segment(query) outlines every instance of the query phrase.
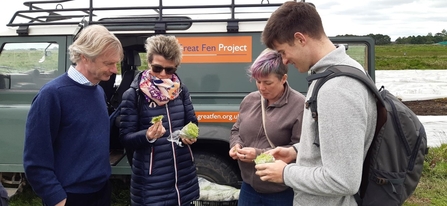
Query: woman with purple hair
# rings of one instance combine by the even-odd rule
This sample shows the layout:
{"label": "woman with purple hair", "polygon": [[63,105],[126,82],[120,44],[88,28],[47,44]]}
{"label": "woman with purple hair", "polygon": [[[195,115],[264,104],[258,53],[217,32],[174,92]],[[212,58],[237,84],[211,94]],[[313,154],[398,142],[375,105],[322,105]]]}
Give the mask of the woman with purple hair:
{"label": "woman with purple hair", "polygon": [[267,206],[286,205],[293,205],[293,190],[285,185],[262,181],[256,174],[254,159],[260,154],[277,146],[287,147],[299,142],[301,134],[302,115],[304,110],[305,96],[290,87],[287,82],[287,77],[288,67],[284,65],[280,54],[270,49],[265,49],[248,69],[248,74],[251,80],[255,79],[258,91],[252,92],[245,97],[240,104],[239,115],[238,119],[231,129],[230,148],[229,154],[233,159],[237,160],[240,168],[243,181],[240,192],[238,204],[240,206],[262,205]]}

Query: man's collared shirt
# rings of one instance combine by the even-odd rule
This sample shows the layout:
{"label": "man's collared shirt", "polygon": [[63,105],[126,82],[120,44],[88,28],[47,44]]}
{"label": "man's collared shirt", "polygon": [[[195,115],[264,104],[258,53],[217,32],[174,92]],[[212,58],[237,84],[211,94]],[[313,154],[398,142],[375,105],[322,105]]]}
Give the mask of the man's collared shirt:
{"label": "man's collared shirt", "polygon": [[67,73],[69,77],[75,81],[76,82],[80,84],[91,86],[95,86],[96,85],[92,83],[81,73],[72,65],[69,69]]}

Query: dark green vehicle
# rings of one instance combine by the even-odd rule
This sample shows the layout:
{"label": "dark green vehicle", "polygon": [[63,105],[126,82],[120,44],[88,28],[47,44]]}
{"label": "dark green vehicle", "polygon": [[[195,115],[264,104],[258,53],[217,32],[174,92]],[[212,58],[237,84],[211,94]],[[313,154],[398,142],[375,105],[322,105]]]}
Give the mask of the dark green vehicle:
{"label": "dark green vehicle", "polygon": [[[199,141],[192,146],[199,176],[216,183],[238,187],[241,180],[237,163],[228,156],[230,128],[237,119],[239,104],[245,95],[256,90],[255,82],[250,82],[246,72],[247,68],[265,47],[260,41],[260,36],[268,17],[280,4],[235,4],[233,0],[230,4],[185,6],[169,4],[169,0],[154,1],[151,5],[122,7],[94,7],[93,1],[83,7],[68,7],[77,4],[73,0],[59,0],[57,1],[30,1],[24,3],[26,10],[17,11],[7,25],[8,30],[0,32],[0,173],[4,184],[13,185],[18,184],[23,178],[22,156],[26,118],[32,99],[43,85],[54,78],[64,73],[71,64],[67,50],[78,32],[90,24],[103,24],[119,38],[123,46],[125,56],[120,66],[120,74],[101,84],[111,104],[116,106],[120,101],[120,96],[129,86],[129,82],[138,70],[146,69],[144,42],[147,37],[156,34],[175,35],[184,48],[183,60],[178,72],[184,83],[189,89],[199,122],[200,132]],[[360,62],[374,79],[374,42],[371,38],[355,37],[335,37],[330,39],[336,44],[345,44],[351,56]],[[122,158],[125,151],[117,144],[111,145],[110,160],[114,176],[129,175],[131,171],[126,158]],[[289,67],[289,83],[295,89],[303,93],[307,91],[306,74],[300,74],[295,68]]]}

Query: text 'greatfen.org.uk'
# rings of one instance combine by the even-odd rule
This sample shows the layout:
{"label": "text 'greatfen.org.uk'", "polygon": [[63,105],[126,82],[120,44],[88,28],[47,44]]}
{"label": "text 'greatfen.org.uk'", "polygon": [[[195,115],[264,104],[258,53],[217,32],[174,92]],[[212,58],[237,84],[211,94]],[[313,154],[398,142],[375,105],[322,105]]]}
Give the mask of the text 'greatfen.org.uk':
{"label": "text 'greatfen.org.uk'", "polygon": [[236,122],[238,118],[239,115],[238,112],[196,112],[196,115],[199,122]]}

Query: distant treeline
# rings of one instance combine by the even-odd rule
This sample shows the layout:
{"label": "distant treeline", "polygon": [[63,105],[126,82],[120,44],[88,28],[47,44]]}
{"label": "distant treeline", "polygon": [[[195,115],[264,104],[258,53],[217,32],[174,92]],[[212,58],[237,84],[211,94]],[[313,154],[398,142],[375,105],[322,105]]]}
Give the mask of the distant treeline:
{"label": "distant treeline", "polygon": [[[442,31],[433,35],[430,31],[426,36],[418,35],[419,36],[398,37],[393,43],[391,40],[390,36],[382,34],[374,34],[362,35],[371,37],[376,40],[375,41],[376,45],[398,44],[432,44],[447,41],[447,32],[444,28]],[[355,36],[360,36],[358,35],[346,34],[344,35],[336,35],[340,37],[346,36],[344,37]]]}

